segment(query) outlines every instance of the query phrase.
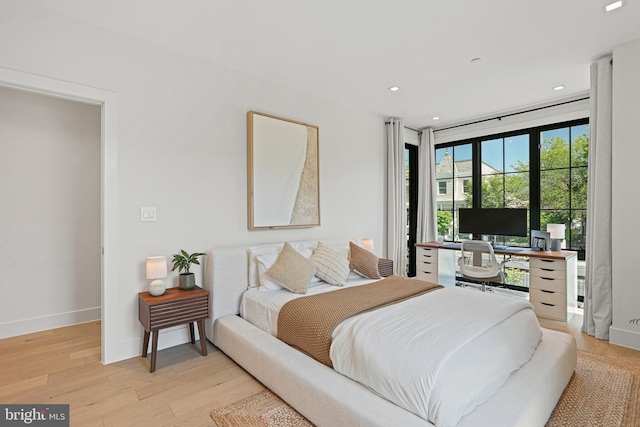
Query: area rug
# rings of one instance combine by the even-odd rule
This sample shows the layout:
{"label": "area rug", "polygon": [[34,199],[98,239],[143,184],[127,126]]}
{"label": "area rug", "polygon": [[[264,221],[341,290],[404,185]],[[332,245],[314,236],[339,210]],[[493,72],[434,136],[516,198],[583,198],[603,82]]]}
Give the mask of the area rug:
{"label": "area rug", "polygon": [[311,423],[277,396],[267,389],[228,406],[212,411],[211,416],[218,427],[314,427]]}
{"label": "area rug", "polygon": [[[579,351],[576,370],[568,386],[550,417],[546,427],[583,427],[587,426],[600,427],[632,427],[640,425],[640,385],[640,365],[631,364],[585,352]],[[314,427],[311,423],[269,390],[265,390],[226,407],[215,410],[210,415],[219,427]]]}
{"label": "area rug", "polygon": [[603,427],[631,427],[640,426],[640,365],[627,363],[613,358],[600,356],[585,352],[579,351],[577,366],[572,379],[553,412],[546,426],[551,427],[582,427],[586,426]]}

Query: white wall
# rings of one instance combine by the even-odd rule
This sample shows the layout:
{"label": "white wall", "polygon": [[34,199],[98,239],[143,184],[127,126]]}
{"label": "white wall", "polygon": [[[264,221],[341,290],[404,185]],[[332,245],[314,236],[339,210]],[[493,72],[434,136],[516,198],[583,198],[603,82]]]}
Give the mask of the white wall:
{"label": "white wall", "polygon": [[0,338],[100,319],[100,107],[0,87],[0,240]]}
{"label": "white wall", "polygon": [[[117,296],[117,307],[106,307],[116,318],[113,354],[117,360],[139,354],[142,330],[137,319],[136,293],[147,289],[143,262],[147,256],[172,254],[179,250],[200,251],[215,247],[300,239],[374,236],[377,248],[384,248],[384,165],[383,118],[318,98],[290,88],[269,83],[258,78],[186,56],[15,0],[0,0],[0,66],[115,92],[118,100],[118,232],[119,246]],[[320,160],[321,226],[316,228],[261,231],[247,231],[246,113],[250,109],[317,125],[320,130]],[[183,329],[160,338],[159,347],[186,341],[187,333]],[[140,206],[156,206],[158,222],[139,222]],[[177,275],[173,274],[164,281],[176,285]]]}
{"label": "white wall", "polygon": [[628,347],[640,349],[640,323],[629,323],[633,319],[640,319],[640,280],[638,276],[638,258],[639,254],[637,232],[640,207],[640,200],[637,196],[638,174],[638,164],[640,157],[640,128],[638,124],[638,116],[640,109],[640,39],[617,47],[613,51],[613,168],[612,220],[613,294],[613,323],[610,329],[610,342]]}
{"label": "white wall", "polygon": [[[521,112],[522,113],[501,118],[458,127],[453,127],[455,124],[434,128],[435,143],[440,144],[468,139],[480,136],[485,136],[540,126],[589,117],[589,100],[582,98],[589,97],[588,93],[579,96],[546,104],[515,110],[506,114]],[[529,108],[534,110],[525,113]],[[549,108],[536,109],[546,106]],[[491,115],[492,119],[498,115]],[[475,122],[472,118],[469,122]]]}

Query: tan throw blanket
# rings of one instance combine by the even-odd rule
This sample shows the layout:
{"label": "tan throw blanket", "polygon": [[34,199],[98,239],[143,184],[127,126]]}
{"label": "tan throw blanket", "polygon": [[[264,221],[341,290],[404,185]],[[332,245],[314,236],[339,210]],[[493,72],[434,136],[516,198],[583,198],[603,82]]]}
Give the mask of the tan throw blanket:
{"label": "tan throw blanket", "polygon": [[332,334],[336,326],[344,320],[357,314],[399,302],[409,298],[442,288],[441,285],[424,281],[397,276],[392,276],[380,281],[365,285],[346,288],[330,292],[297,298],[286,303],[280,310],[277,322],[277,338],[310,356],[329,367],[333,367],[329,354]]}

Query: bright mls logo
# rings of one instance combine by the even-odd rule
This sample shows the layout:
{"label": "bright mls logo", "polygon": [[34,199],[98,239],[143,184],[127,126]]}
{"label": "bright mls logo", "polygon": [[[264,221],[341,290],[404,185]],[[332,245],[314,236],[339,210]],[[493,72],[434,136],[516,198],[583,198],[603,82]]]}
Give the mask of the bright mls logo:
{"label": "bright mls logo", "polygon": [[69,427],[69,405],[65,404],[47,405],[0,405],[0,427],[22,426],[59,427]]}

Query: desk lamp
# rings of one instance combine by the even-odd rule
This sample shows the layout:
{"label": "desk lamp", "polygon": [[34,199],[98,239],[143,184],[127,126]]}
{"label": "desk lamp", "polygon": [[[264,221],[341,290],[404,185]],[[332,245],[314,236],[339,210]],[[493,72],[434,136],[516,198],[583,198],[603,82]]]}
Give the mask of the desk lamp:
{"label": "desk lamp", "polygon": [[547,224],[547,230],[550,234],[551,244],[550,251],[561,251],[561,243],[565,237],[565,224]]}
{"label": "desk lamp", "polygon": [[167,277],[167,261],[166,256],[155,256],[146,258],[146,279],[155,279],[149,285],[149,293],[153,296],[159,296],[165,293],[166,287],[164,282],[159,279]]}

